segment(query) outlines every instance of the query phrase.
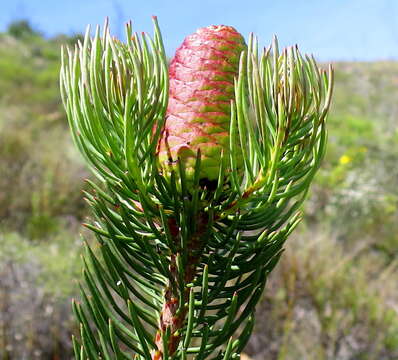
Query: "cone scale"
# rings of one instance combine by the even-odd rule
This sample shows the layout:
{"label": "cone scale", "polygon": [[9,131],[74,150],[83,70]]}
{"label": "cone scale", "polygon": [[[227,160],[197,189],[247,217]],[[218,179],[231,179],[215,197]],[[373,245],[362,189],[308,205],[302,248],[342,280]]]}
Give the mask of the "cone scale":
{"label": "cone scale", "polygon": [[220,25],[202,28],[186,38],[172,59],[169,69],[169,79],[170,83],[169,98],[165,125],[159,148],[159,158],[161,165],[167,172],[170,168],[175,168],[178,160],[183,161],[186,171],[187,177],[193,176],[198,148],[202,152],[200,179],[217,180],[222,152],[228,153],[229,145],[230,107],[234,97],[234,80],[238,72],[240,53],[246,48],[244,39],[234,28],[229,26]]}

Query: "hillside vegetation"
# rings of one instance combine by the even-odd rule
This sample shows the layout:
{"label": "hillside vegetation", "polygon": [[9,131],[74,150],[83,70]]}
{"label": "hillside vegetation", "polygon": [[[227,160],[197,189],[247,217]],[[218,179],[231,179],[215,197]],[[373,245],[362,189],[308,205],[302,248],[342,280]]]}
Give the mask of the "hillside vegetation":
{"label": "hillside vegetation", "polygon": [[[335,63],[336,81],[334,102],[329,120],[329,147],[323,166],[314,183],[305,211],[305,218],[294,237],[288,242],[286,252],[271,278],[257,315],[257,328],[246,350],[253,359],[377,360],[398,358],[398,181],[398,62],[378,62],[373,63]],[[13,23],[7,32],[0,35],[0,359],[71,359],[70,334],[77,331],[70,312],[70,298],[78,296],[76,281],[80,276],[80,224],[88,213],[80,192],[85,186],[84,179],[90,176],[72,144],[58,89],[58,74],[60,63],[60,45],[74,44],[79,37],[60,36],[52,39],[45,39],[25,22]]]}

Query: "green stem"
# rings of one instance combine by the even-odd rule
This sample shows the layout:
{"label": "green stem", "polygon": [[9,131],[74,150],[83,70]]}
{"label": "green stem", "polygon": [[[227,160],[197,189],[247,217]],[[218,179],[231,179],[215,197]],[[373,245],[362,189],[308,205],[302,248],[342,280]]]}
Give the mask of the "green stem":
{"label": "green stem", "polygon": [[[206,233],[208,222],[208,216],[204,213],[199,213],[196,225],[196,230],[191,236],[186,249],[179,248],[179,250],[171,255],[169,268],[170,274],[170,278],[168,286],[164,289],[164,302],[160,317],[159,328],[155,337],[155,341],[157,348],[152,355],[152,360],[162,360],[168,356],[173,356],[177,350],[179,345],[183,338],[181,331],[185,324],[188,312],[188,304],[190,296],[190,288],[188,284],[192,283],[196,275],[197,264],[200,262],[204,241],[203,237]],[[168,222],[169,230],[173,237],[175,246],[180,245],[180,232],[175,218],[170,218]],[[187,253],[185,264],[181,264],[183,258],[182,253],[185,250]]]}

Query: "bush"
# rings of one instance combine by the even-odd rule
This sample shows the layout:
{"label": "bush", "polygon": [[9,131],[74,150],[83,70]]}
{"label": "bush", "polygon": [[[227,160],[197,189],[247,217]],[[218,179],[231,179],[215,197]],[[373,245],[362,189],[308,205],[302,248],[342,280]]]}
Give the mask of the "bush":
{"label": "bush", "polygon": [[372,360],[392,360],[398,357],[398,319],[394,305],[398,300],[398,284],[396,280],[398,273],[396,263],[386,269],[385,264],[372,251],[372,244],[364,242],[359,246],[347,250],[333,235],[323,235],[308,229],[287,245],[287,249],[276,272],[272,276],[262,306],[257,313],[257,329],[247,349],[254,359],[265,359],[291,360],[295,359],[318,360]]}
{"label": "bush", "polygon": [[41,137],[36,136],[34,126],[28,127],[9,126],[4,130],[0,132],[0,171],[3,175],[0,179],[0,216],[3,220],[3,225],[7,224],[11,228],[23,231],[28,230],[31,237],[44,237],[56,228],[57,221],[61,218],[75,222],[82,218],[85,212],[85,208],[80,190],[83,184],[83,178],[88,176],[73,150],[67,132],[58,127],[44,131],[40,129]]}
{"label": "bush", "polygon": [[38,31],[34,30],[30,24],[27,20],[19,20],[12,22],[8,27],[7,32],[12,36],[16,38],[24,38],[30,36],[39,36],[40,34]]}
{"label": "bush", "polygon": [[80,263],[79,259],[80,249],[76,242],[75,235],[67,232],[59,232],[49,241],[34,242],[15,233],[0,233],[0,359],[71,359],[71,333],[76,331],[71,312],[70,298],[77,292],[75,279],[79,276]]}

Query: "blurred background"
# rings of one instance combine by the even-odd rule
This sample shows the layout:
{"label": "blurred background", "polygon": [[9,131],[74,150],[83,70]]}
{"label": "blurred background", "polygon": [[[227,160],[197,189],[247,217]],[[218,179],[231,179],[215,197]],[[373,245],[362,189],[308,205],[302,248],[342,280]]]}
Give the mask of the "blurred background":
{"label": "blurred background", "polygon": [[282,45],[298,44],[303,52],[313,53],[322,64],[333,63],[336,71],[335,96],[329,120],[329,144],[326,157],[313,185],[305,210],[305,219],[288,243],[280,264],[272,275],[257,314],[257,326],[245,353],[256,360],[388,360],[398,359],[398,87],[398,2],[394,0],[346,0],[216,1],[204,0],[195,2],[110,0],[56,2],[48,0],[0,1],[0,360],[72,359],[70,337],[77,330],[71,314],[70,299],[78,296],[77,281],[80,277],[81,223],[89,213],[82,199],[85,178],[92,178],[72,144],[58,89],[61,45],[74,45],[88,24],[102,24],[106,16],[110,18],[111,30],[116,37],[123,37],[125,21],[132,19],[135,30],[151,32],[151,16],[157,14],[170,58],[184,37],[198,28],[212,24],[232,25],[245,35],[252,31],[258,34],[263,45],[268,45],[273,34],[277,34]]}

